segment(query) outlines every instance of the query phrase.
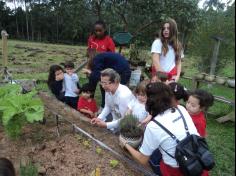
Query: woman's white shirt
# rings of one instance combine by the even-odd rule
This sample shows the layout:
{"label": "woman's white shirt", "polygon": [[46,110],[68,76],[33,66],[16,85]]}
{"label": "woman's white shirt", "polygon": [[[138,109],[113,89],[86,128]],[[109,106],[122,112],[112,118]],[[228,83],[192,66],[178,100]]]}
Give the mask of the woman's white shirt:
{"label": "woman's white shirt", "polygon": [[[164,163],[172,167],[178,167],[176,160],[171,157],[165,152],[166,151],[173,156],[174,156],[177,143],[171,138],[169,134],[165,132],[162,128],[152,121],[150,121],[147,126],[144,133],[144,137],[142,145],[139,150],[143,155],[149,156],[153,153],[155,149],[159,148],[161,153],[162,153],[162,156]],[[163,113],[164,114],[158,115],[154,118],[154,119],[160,123],[165,127],[172,133],[180,140],[184,139],[186,136],[186,132],[185,130],[183,121],[178,111],[172,112],[170,108]],[[190,134],[194,134],[199,135],[193,122],[192,119],[184,107],[178,105],[178,107],[183,114],[184,117],[186,121],[189,131]],[[165,150],[163,152],[162,148]]]}
{"label": "woman's white shirt", "polygon": [[[160,54],[160,65],[162,69],[166,72],[170,72],[175,66],[176,65],[175,58],[175,52],[172,46],[168,45],[168,51],[164,57],[164,53],[162,51],[162,43],[160,39],[156,39],[153,43],[151,49],[151,53],[153,54],[155,53]],[[184,55],[182,51],[181,54],[181,58],[184,58]]]}

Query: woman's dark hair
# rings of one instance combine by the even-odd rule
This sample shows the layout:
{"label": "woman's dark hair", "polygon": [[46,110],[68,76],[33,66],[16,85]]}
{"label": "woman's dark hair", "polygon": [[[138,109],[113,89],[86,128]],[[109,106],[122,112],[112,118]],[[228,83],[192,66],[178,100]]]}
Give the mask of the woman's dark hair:
{"label": "woman's dark hair", "polygon": [[106,29],[106,25],[104,21],[103,20],[99,20],[95,22],[93,28],[93,32],[91,33],[95,35],[95,33],[94,29],[96,25],[101,25],[104,29],[104,36],[108,35],[108,33]]}
{"label": "woman's dark hair", "polygon": [[89,83],[84,83],[86,84],[83,84],[80,90],[80,93],[84,92],[89,93],[90,93],[90,98],[94,98],[94,96],[95,90],[93,85]]}
{"label": "woman's dark hair", "polygon": [[6,158],[0,158],[0,176],[15,176],[15,170],[13,165],[11,161]]}
{"label": "woman's dark hair", "polygon": [[55,76],[55,72],[61,70],[63,71],[63,68],[61,66],[57,65],[52,65],[49,70],[49,74],[47,83],[50,90],[51,90],[53,82],[55,82],[56,77]]}
{"label": "woman's dark hair", "polygon": [[188,99],[188,95],[189,97],[187,90],[185,90],[185,88],[180,84],[175,82],[171,82],[169,85],[173,93],[176,100],[180,100],[183,99],[185,101],[189,100]]}
{"label": "woman's dark hair", "polygon": [[172,100],[174,96],[172,91],[169,86],[163,83],[159,82],[154,82],[156,83],[149,83],[146,87],[147,100],[146,105],[146,110],[151,114],[153,118],[158,115],[163,113],[168,109],[173,107],[172,102]]}
{"label": "woman's dark hair", "polygon": [[210,93],[204,90],[200,89],[196,89],[195,91],[189,93],[189,96],[192,96],[198,99],[199,100],[199,104],[202,109],[203,107],[205,111],[207,111],[209,107],[213,105],[214,101],[214,96]]}

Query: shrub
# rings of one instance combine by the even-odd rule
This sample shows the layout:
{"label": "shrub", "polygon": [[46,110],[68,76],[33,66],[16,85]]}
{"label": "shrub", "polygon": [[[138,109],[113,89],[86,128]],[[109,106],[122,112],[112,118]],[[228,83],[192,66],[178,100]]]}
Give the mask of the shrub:
{"label": "shrub", "polygon": [[143,130],[139,127],[138,126],[139,123],[138,118],[134,117],[136,116],[130,115],[126,115],[122,120],[121,118],[120,125],[120,132],[124,137],[131,138],[138,138],[143,135]]}

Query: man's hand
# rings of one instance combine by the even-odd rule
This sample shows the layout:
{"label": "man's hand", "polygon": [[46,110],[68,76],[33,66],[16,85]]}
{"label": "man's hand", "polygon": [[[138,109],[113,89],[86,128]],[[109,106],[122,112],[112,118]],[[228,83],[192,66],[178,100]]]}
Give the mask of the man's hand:
{"label": "man's hand", "polygon": [[91,74],[91,70],[89,69],[83,68],[81,72],[85,74]]}
{"label": "man's hand", "polygon": [[107,128],[107,126],[106,122],[103,121],[99,119],[99,121],[97,121],[96,125],[103,128]]}

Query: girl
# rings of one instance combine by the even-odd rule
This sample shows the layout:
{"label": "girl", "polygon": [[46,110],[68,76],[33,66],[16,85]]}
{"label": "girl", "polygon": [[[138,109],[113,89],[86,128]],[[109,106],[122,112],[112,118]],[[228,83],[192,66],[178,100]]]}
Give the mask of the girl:
{"label": "girl", "polygon": [[206,121],[205,117],[204,112],[206,112],[209,107],[213,105],[214,99],[214,97],[209,93],[203,90],[195,90],[195,91],[190,93],[189,96],[188,100],[186,104],[186,108],[192,118],[193,122],[195,125],[199,134],[203,137],[207,136],[206,135]]}
{"label": "girl", "polygon": [[97,111],[98,111],[96,102],[94,98],[94,88],[88,83],[87,83],[83,85],[80,92],[81,92],[81,95],[78,102],[77,110],[84,114],[88,117],[92,119],[93,118],[97,117]]}
{"label": "girl", "polygon": [[64,79],[65,97],[65,103],[72,107],[72,108],[77,109],[77,104],[78,100],[79,88],[78,90],[79,84],[78,86],[79,80],[78,76],[75,72],[74,74],[74,64],[71,62],[66,62],[64,65],[66,73],[64,75]]}
{"label": "girl", "polygon": [[152,82],[154,82],[159,79],[158,78],[157,74],[156,76],[157,71],[165,72],[166,74],[170,76],[168,81],[173,81],[177,82],[179,79],[181,71],[181,58],[183,58],[182,48],[180,43],[178,39],[178,31],[176,22],[172,19],[170,19],[165,22],[164,22],[163,26],[161,30],[160,38],[157,39],[153,42],[151,50],[152,56]]}
{"label": "girl", "polygon": [[47,83],[49,88],[54,95],[55,95],[58,100],[63,101],[64,101],[64,95],[63,86],[64,72],[61,66],[57,65],[53,65],[50,67],[48,79]]}
{"label": "girl", "polygon": [[179,101],[182,99],[185,103],[188,99],[188,96],[187,89],[180,84],[175,82],[172,82],[168,84],[170,87],[174,95],[173,104],[176,106],[180,104]]}
{"label": "girl", "polygon": [[94,30],[92,34],[89,38],[88,41],[88,49],[94,49],[98,52],[115,52],[115,45],[111,37],[109,37],[106,30],[106,26],[104,22],[102,21],[97,21],[94,25]]}
{"label": "girl", "polygon": [[134,101],[133,101],[128,104],[128,112],[127,110],[126,114],[131,114],[138,118],[141,125],[146,125],[151,119],[151,115],[146,111],[145,106],[147,100],[146,91],[145,92],[147,83],[144,81],[140,83],[139,83],[135,89],[134,92],[135,97]]}
{"label": "girl", "polygon": [[128,150],[135,159],[143,165],[147,165],[151,155],[157,148],[160,150],[162,157],[160,164],[160,168],[162,176],[181,176],[183,175],[179,168],[176,160],[169,155],[175,156],[174,155],[177,143],[164,130],[152,120],[156,120],[169,130],[180,140],[184,139],[186,136],[186,131],[184,127],[182,118],[179,118],[180,116],[179,110],[182,113],[188,127],[190,134],[198,135],[196,128],[193,123],[191,118],[185,108],[179,105],[176,107],[172,106],[173,93],[170,88],[170,87],[160,82],[151,83],[146,86],[146,91],[147,97],[146,108],[148,112],[152,115],[152,119],[147,125],[144,134],[143,142],[141,146],[138,151],[128,144],[126,140],[120,139],[120,145]]}
{"label": "girl", "polygon": [[115,45],[111,37],[108,36],[106,29],[106,24],[102,21],[96,21],[94,25],[94,30],[92,34],[89,38],[88,41],[88,45],[87,54],[89,58],[87,69],[91,69],[92,59],[95,57],[96,53],[107,52],[115,52]]}

